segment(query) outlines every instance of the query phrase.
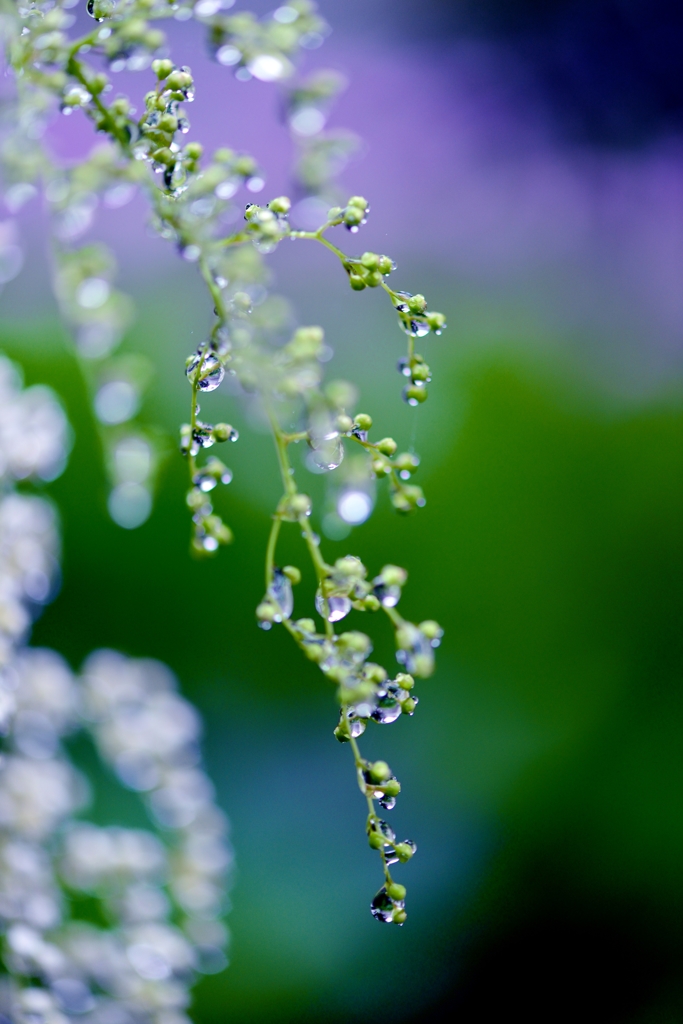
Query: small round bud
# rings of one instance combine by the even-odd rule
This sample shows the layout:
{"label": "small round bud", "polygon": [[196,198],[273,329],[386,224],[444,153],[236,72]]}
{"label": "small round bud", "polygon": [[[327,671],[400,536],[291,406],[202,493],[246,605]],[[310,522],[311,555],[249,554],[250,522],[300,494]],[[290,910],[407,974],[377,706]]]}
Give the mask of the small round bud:
{"label": "small round bud", "polygon": [[393,438],[389,437],[382,439],[376,443],[376,448],[383,454],[387,456],[393,456],[397,449],[397,444]]}
{"label": "small round bud", "polygon": [[384,844],[384,840],[383,836],[379,832],[371,831],[368,836],[368,841],[371,848],[378,850],[382,848]]}
{"label": "small round bud", "polygon": [[401,709],[403,713],[409,716],[413,714],[417,705],[417,701],[411,697],[407,697],[401,704]]}
{"label": "small round bud", "polygon": [[196,511],[204,506],[207,500],[205,495],[198,487],[194,487],[186,494],[186,502],[189,508]]}
{"label": "small round bud", "polygon": [[281,196],[270,201],[269,205],[269,209],[273,211],[274,213],[283,215],[288,213],[291,208],[291,200],[285,196]]}
{"label": "small round bud", "polygon": [[363,413],[358,413],[354,419],[354,425],[357,429],[367,431],[372,427],[372,418],[370,415]]}
{"label": "small round bud", "polygon": [[401,567],[393,565],[385,565],[382,569],[380,575],[383,583],[388,586],[404,586],[408,577],[407,571]]}
{"label": "small round bud", "polygon": [[405,673],[400,673],[400,672],[396,675],[395,682],[402,688],[408,690],[412,689],[414,686],[414,679],[412,675]]}
{"label": "small round bud", "polygon": [[153,61],[151,66],[153,71],[159,80],[165,80],[173,71],[174,67],[172,61],[165,59],[158,59]]}
{"label": "small round bud", "polygon": [[387,886],[387,893],[392,899],[402,901],[406,898],[406,887],[397,883],[393,882]]}
{"label": "small round bud", "polygon": [[397,778],[391,778],[386,781],[382,787],[385,795],[389,797],[396,797],[401,791],[401,785]]}
{"label": "small round bud", "polygon": [[419,465],[419,458],[411,453],[401,453],[394,459],[394,467],[401,472],[405,472],[412,473],[416,471]]}
{"label": "small round bud", "polygon": [[380,259],[378,255],[372,252],[364,252],[360,261],[367,270],[373,271],[378,269]]}
{"label": "small round bud", "polygon": [[278,613],[277,608],[272,604],[268,602],[262,602],[256,609],[256,615],[259,621],[274,622]]}
{"label": "small round bud", "polygon": [[126,116],[130,111],[130,104],[127,98],[123,97],[119,97],[112,102],[110,108],[111,113],[117,116]]}
{"label": "small round bud", "polygon": [[212,430],[212,436],[215,441],[221,443],[230,440],[235,441],[238,436],[238,432],[229,424],[221,422],[215,425]]}
{"label": "small round bud", "polygon": [[429,366],[425,363],[419,363],[413,367],[411,371],[411,377],[414,382],[428,382],[431,378],[431,372]]}
{"label": "small round bud", "polygon": [[157,29],[151,29],[144,33],[143,41],[145,46],[149,51],[153,51],[157,50],[164,45],[166,38],[163,32]]}
{"label": "small round bud", "polygon": [[349,200],[347,205],[350,207],[355,207],[363,211],[366,211],[368,207],[368,203],[366,199],[362,197],[358,196],[352,196]]}
{"label": "small round bud", "polygon": [[289,502],[290,507],[295,514],[300,515],[305,515],[309,513],[311,508],[311,498],[304,494],[297,494],[292,496]]}
{"label": "small round bud", "polygon": [[382,275],[386,275],[390,274],[394,267],[392,260],[388,257],[383,255],[379,259],[377,268]]}
{"label": "small round bud", "polygon": [[423,386],[415,385],[410,385],[405,388],[403,393],[406,401],[410,404],[424,403],[428,396],[427,388]]}
{"label": "small round bud", "polygon": [[419,293],[408,298],[407,302],[410,312],[417,314],[420,314],[425,312],[427,305],[425,297]]}
{"label": "small round bud", "polygon": [[392,913],[392,922],[398,925],[403,925],[407,918],[407,914],[405,909],[399,908],[395,908]]}
{"label": "small round bud", "polygon": [[381,604],[378,598],[374,594],[370,594],[363,598],[361,602],[364,610],[375,612],[374,611],[380,610]]}
{"label": "small round bud", "polygon": [[97,95],[103,91],[107,85],[109,80],[104,73],[100,72],[93,76],[92,80],[89,83],[89,88],[91,93]]}
{"label": "small round bud", "polygon": [[334,735],[338,741],[343,743],[350,741],[350,737],[345,723],[340,723],[334,730]]}
{"label": "small round bud", "polygon": [[386,670],[381,665],[373,663],[367,663],[365,667],[365,677],[371,682],[379,684],[383,683],[387,677]]}
{"label": "small round bud", "polygon": [[374,473],[378,476],[389,474],[391,471],[391,464],[386,460],[380,457],[373,460],[371,465]]}
{"label": "small round bud", "polygon": [[352,289],[358,291],[366,289],[366,283],[363,277],[353,273],[349,274],[349,282]]}
{"label": "small round bud", "polygon": [[418,625],[420,630],[429,640],[440,639],[443,635],[443,630],[437,622],[433,620],[425,620]]}
{"label": "small round bud", "polygon": [[377,762],[371,763],[368,770],[371,778],[374,782],[381,783],[387,780],[391,775],[391,770],[388,764],[383,761],[375,761]]}
{"label": "small round bud", "polygon": [[338,643],[347,650],[362,654],[370,650],[370,640],[368,636],[359,631],[348,631],[339,635],[338,639]]}
{"label": "small round bud", "polygon": [[336,425],[338,430],[343,433],[347,433],[353,429],[354,424],[352,418],[345,414],[340,414],[337,418]]}
{"label": "small round bud", "polygon": [[414,844],[406,842],[397,844],[394,848],[396,854],[401,862],[404,863],[410,859],[411,859],[415,852]]}
{"label": "small round bud", "polygon": [[431,330],[435,331],[441,331],[446,325],[446,318],[443,314],[436,312],[429,312],[427,315],[427,322]]}
{"label": "small round bud", "polygon": [[184,148],[184,155],[189,159],[195,161],[200,159],[203,153],[203,146],[198,142],[190,142]]}
{"label": "small round bud", "polygon": [[176,161],[176,156],[169,148],[163,147],[153,152],[152,157],[155,162],[167,166],[172,166]]}
{"label": "small round bud", "polygon": [[301,580],[301,572],[296,566],[288,565],[282,569],[283,574],[287,577],[292,584],[297,585]]}
{"label": "small round bud", "polygon": [[348,206],[344,212],[343,217],[344,222],[347,226],[354,227],[359,225],[363,222],[364,213],[361,209],[355,206]]}
{"label": "small round bud", "polygon": [[366,285],[369,287],[378,287],[382,282],[382,275],[376,271],[366,273],[365,277]]}
{"label": "small round bud", "polygon": [[297,620],[295,624],[298,630],[303,633],[315,633],[316,629],[314,620],[309,618],[303,618],[298,620]]}
{"label": "small round bud", "polygon": [[193,84],[193,80],[192,75],[184,71],[176,70],[171,73],[166,79],[166,87],[175,91],[184,91],[190,88]]}

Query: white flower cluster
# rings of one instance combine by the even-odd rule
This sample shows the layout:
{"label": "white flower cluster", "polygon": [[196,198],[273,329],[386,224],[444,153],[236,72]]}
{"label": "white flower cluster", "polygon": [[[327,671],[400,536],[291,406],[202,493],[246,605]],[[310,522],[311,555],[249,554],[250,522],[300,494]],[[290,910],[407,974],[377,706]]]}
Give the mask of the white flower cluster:
{"label": "white flower cluster", "polygon": [[[20,377],[8,359],[0,357],[0,669],[9,662],[15,645],[25,637],[36,609],[49,598],[56,572],[59,544],[54,510],[42,499],[17,494],[13,489],[15,482],[29,478],[53,479],[64,466],[68,436],[68,425],[62,409],[49,389],[37,386],[22,390]],[[13,702],[5,687],[0,686],[0,728],[12,709]]]}
{"label": "white flower cluster", "polygon": [[[8,362],[0,359],[0,455],[5,492],[0,501],[0,731],[4,739],[0,761],[0,927],[3,932],[2,959],[7,976],[0,989],[0,1020],[26,1024],[65,1024],[75,1016],[86,1024],[190,1024],[186,1012],[195,975],[220,971],[225,965],[226,931],[221,921],[225,877],[231,862],[224,817],[214,803],[212,786],[200,765],[198,712],[179,695],[172,672],[156,661],[129,659],[112,651],[99,651],[90,656],[79,679],[56,652],[23,646],[35,606],[48,600],[57,563],[58,543],[54,512],[45,500],[18,494],[12,487],[16,480],[51,474],[64,460],[68,425],[48,389],[20,390],[20,382]],[[80,817],[90,798],[90,784],[71,762],[63,740],[80,729],[91,737],[106,771],[112,771],[126,788],[142,793],[157,831],[95,825]],[[85,920],[75,912],[85,906],[90,908]]]}

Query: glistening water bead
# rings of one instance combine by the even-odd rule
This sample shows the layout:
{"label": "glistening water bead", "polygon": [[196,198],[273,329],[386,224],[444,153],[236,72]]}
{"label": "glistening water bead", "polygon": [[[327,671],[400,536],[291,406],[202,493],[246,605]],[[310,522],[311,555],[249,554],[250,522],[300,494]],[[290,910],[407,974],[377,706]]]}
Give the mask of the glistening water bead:
{"label": "glistening water bead", "polygon": [[196,379],[198,388],[203,391],[210,392],[218,388],[225,376],[225,368],[219,359],[212,353],[207,353],[202,358],[202,352],[200,351],[193,356],[189,358],[186,369],[186,375],[190,378]]}

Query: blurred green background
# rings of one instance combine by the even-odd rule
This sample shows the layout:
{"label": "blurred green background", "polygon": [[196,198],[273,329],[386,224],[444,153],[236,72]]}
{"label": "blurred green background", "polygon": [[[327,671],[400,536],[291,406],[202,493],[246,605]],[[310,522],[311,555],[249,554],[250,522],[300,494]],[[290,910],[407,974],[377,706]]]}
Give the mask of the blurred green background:
{"label": "blurred green background", "polygon": [[[47,382],[61,394],[76,435],[67,472],[48,489],[60,509],[64,530],[63,590],[35,626],[33,643],[55,646],[77,667],[91,649],[105,645],[167,661],[206,717],[206,760],[232,824],[237,855],[230,969],[201,983],[196,993],[196,1022],[422,1020],[444,1018],[454,1006],[466,1021],[512,1006],[526,1006],[532,1019],[562,1019],[591,1000],[586,1019],[674,1022],[683,1008],[679,969],[683,840],[680,656],[683,483],[683,412],[680,389],[639,402],[609,396],[551,341],[473,326],[492,321],[474,295],[453,310],[449,282],[428,266],[409,268],[452,321],[450,336],[427,343],[435,375],[430,402],[415,411],[402,405],[393,364],[402,344],[390,314],[374,296],[348,297],[334,276],[311,265],[299,298],[304,323],[324,318],[337,351],[335,370],[361,381],[360,408],[371,408],[380,434],[392,432],[403,445],[415,436],[428,503],[414,518],[398,518],[380,493],[375,515],[343,542],[326,542],[330,558],[353,551],[372,568],[396,560],[411,572],[401,608],[410,618],[437,617],[447,631],[434,678],[419,684],[420,708],[413,719],[367,731],[363,752],[387,758],[405,786],[391,823],[418,842],[418,857],[399,873],[410,889],[409,922],[403,930],[382,928],[366,908],[379,880],[363,834],[363,809],[347,750],[333,740],[333,695],[280,631],[259,632],[252,611],[260,597],[269,507],[279,494],[271,440],[249,429],[238,404],[220,391],[205,399],[207,415],[237,421],[243,436],[228,454],[236,477],[221,502],[237,541],[210,563],[188,558],[184,463],[173,453],[164,463],[154,514],[140,530],[122,531],[107,518],[101,455],[84,388],[64,333],[55,320],[4,325],[0,347],[23,365],[28,382]],[[172,430],[185,413],[186,383],[178,372],[196,316],[190,275],[164,282],[164,297],[151,293],[127,344],[145,350],[159,368],[146,413]],[[373,620],[376,652],[392,663],[390,636]],[[296,596],[300,614],[308,609],[313,582],[306,577]],[[109,796],[109,819],[126,820],[128,808]],[[299,561],[294,528],[282,544],[287,557]]]}

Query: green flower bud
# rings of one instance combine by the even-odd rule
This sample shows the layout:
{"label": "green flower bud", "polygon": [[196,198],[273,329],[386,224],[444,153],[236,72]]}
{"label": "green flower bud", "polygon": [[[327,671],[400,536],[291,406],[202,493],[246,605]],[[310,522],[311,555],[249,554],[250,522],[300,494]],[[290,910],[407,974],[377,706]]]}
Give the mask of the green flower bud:
{"label": "green flower bud", "polygon": [[268,205],[270,210],[277,214],[287,214],[291,208],[291,200],[285,196],[274,198]]}
{"label": "green flower bud", "polygon": [[397,844],[394,848],[396,854],[401,862],[404,863],[411,859],[415,852],[414,846],[406,842]]}
{"label": "green flower bud", "polygon": [[288,565],[282,569],[283,574],[289,579],[292,584],[297,585],[301,580],[301,572],[296,566]]}
{"label": "green flower bud", "polygon": [[427,305],[425,297],[420,294],[416,294],[407,299],[407,304],[411,313],[420,314],[425,312]]}
{"label": "green flower bud", "polygon": [[204,518],[204,526],[207,532],[217,540],[221,544],[227,544],[232,543],[234,536],[229,527],[221,520],[219,516],[211,515]]}
{"label": "green flower bud", "polygon": [[371,464],[374,473],[378,476],[386,475],[391,472],[391,464],[385,459],[379,457],[374,459]]}
{"label": "green flower bud", "polygon": [[309,513],[311,508],[311,498],[304,494],[295,494],[290,498],[289,503],[291,510],[297,515],[305,515]]}
{"label": "green flower bud", "polygon": [[369,594],[360,602],[365,610],[374,612],[380,609],[381,604],[378,598],[373,594]]}
{"label": "green flower bud", "polygon": [[234,151],[226,147],[222,147],[214,152],[213,158],[215,162],[222,163],[231,163],[234,158]]}
{"label": "green flower bud", "polygon": [[401,704],[401,708],[402,712],[407,715],[411,715],[414,713],[417,703],[415,699],[411,697],[407,697]]}
{"label": "green flower bud", "polygon": [[365,280],[360,276],[356,274],[352,273],[349,276],[349,282],[352,289],[357,291],[364,290],[366,286]]}
{"label": "green flower bud", "polygon": [[388,437],[376,442],[376,448],[383,454],[387,456],[393,456],[397,449],[397,444],[393,438]]}
{"label": "green flower bud", "polygon": [[382,789],[385,795],[389,797],[397,797],[401,791],[401,783],[395,778],[391,778],[382,785]]}
{"label": "green flower bud", "polygon": [[364,212],[359,208],[355,206],[348,206],[344,212],[343,217],[344,223],[351,227],[360,225],[364,218]]}
{"label": "green flower bud", "polygon": [[340,222],[343,215],[343,211],[341,207],[334,207],[329,210],[327,215],[327,219],[329,223]]}
{"label": "green flower bud", "polygon": [[342,433],[347,433],[352,430],[354,423],[350,416],[341,413],[337,418],[336,425],[338,430]]}
{"label": "green flower bud", "polygon": [[128,99],[124,97],[119,97],[110,104],[110,112],[116,116],[126,116],[130,111],[130,103]]}
{"label": "green flower bud", "polygon": [[407,914],[405,909],[399,908],[395,908],[392,913],[392,922],[400,925],[404,924],[407,918]]}
{"label": "green flower bud", "polygon": [[393,269],[393,264],[392,260],[388,257],[383,255],[379,257],[378,268],[377,268],[382,275],[386,275],[390,274]]}
{"label": "green flower bud", "polygon": [[405,673],[400,672],[396,675],[395,682],[402,688],[408,690],[412,689],[414,685],[414,679],[412,675]]}
{"label": "green flower bud", "polygon": [[387,886],[387,893],[392,899],[402,901],[406,898],[406,887],[397,883],[393,882]]}
{"label": "green flower bud", "polygon": [[427,312],[427,322],[432,331],[439,332],[446,326],[446,318],[443,314],[436,312]]}
{"label": "green flower bud", "polygon": [[370,271],[378,270],[380,259],[378,255],[372,252],[364,252],[360,261],[365,268]]}
{"label": "green flower bud", "polygon": [[357,429],[365,431],[369,430],[372,426],[373,422],[370,415],[363,413],[358,413],[354,419],[354,425]]}
{"label": "green flower bud", "polygon": [[173,71],[174,67],[172,61],[165,59],[157,59],[152,62],[152,70],[160,81],[168,78],[168,77]]}
{"label": "green flower bud", "polygon": [[166,79],[166,87],[174,91],[184,91],[190,88],[193,84],[193,80],[192,75],[184,71],[176,70],[171,73]]}
{"label": "green flower bud", "polygon": [[278,610],[275,605],[269,602],[262,602],[256,609],[256,615],[259,621],[274,622],[278,614]]}
{"label": "green flower bud", "polygon": [[315,633],[316,627],[314,620],[309,618],[302,618],[296,621],[295,625],[301,633]]}
{"label": "green flower bud", "polygon": [[235,161],[233,167],[235,173],[246,178],[254,176],[258,168],[255,160],[247,155],[240,155]]}
{"label": "green flower bud", "polygon": [[339,635],[338,640],[338,644],[347,650],[363,654],[371,648],[370,640],[368,636],[359,631],[348,631]]}
{"label": "green flower bud", "polygon": [[388,586],[404,586],[408,577],[408,573],[404,568],[394,565],[385,565],[382,569],[380,575],[383,582]]}
{"label": "green flower bud", "polygon": [[381,783],[387,780],[391,775],[391,770],[388,764],[384,761],[377,761],[369,765],[369,773],[372,780],[377,783]]}
{"label": "green flower bud", "polygon": [[358,196],[352,196],[349,200],[347,206],[352,207],[356,207],[362,211],[366,211],[368,207],[368,203],[366,199],[362,197]]}
{"label": "green flower bud", "polygon": [[172,166],[176,161],[176,156],[169,148],[163,147],[152,153],[152,157],[155,162],[167,166]]}
{"label": "green flower bud", "polygon": [[419,381],[430,381],[431,373],[429,366],[425,363],[418,363],[411,369],[411,377],[414,382]]}
{"label": "green flower bud", "polygon": [[369,287],[378,287],[382,282],[382,276],[378,271],[366,273],[365,277],[366,285]]}
{"label": "green flower bud", "polygon": [[220,422],[215,425],[212,430],[212,436],[215,441],[221,443],[230,440],[237,440],[238,432],[229,424]]}
{"label": "green flower bud", "polygon": [[443,630],[437,622],[433,620],[425,620],[418,625],[420,630],[429,640],[440,639],[443,635]]}
{"label": "green flower bud", "polygon": [[186,493],[186,502],[189,508],[196,511],[204,506],[207,500],[205,495],[198,487],[194,487]]}
{"label": "green flower bud", "polygon": [[395,458],[394,463],[395,468],[400,472],[405,472],[412,473],[416,471],[419,465],[419,458],[411,453],[401,453]]}
{"label": "green flower bud", "polygon": [[423,386],[413,385],[409,385],[404,390],[405,399],[410,403],[422,403],[427,400],[428,395],[427,388]]}
{"label": "green flower bud", "polygon": [[107,75],[101,72],[93,76],[92,80],[88,84],[89,90],[93,95],[97,95],[101,93],[107,85],[109,81]]}
{"label": "green flower bud", "polygon": [[383,836],[379,832],[371,831],[368,836],[368,840],[369,844],[372,849],[378,850],[382,849],[384,844],[384,840]]}
{"label": "green flower bud", "polygon": [[339,742],[345,743],[350,741],[350,737],[346,728],[341,722],[334,730],[334,735]]}
{"label": "green flower bud", "polygon": [[190,142],[184,148],[184,155],[189,159],[195,161],[199,160],[203,154],[203,146],[198,142]]}
{"label": "green flower bud", "polygon": [[[171,114],[165,113],[159,119],[157,127],[161,131],[172,134],[176,132],[178,128],[178,119]],[[187,146],[186,151],[187,153]]]}
{"label": "green flower bud", "polygon": [[148,50],[153,51],[157,50],[164,45],[166,39],[165,35],[161,30],[155,29],[150,29],[144,34],[143,41],[144,45]]}
{"label": "green flower bud", "polygon": [[380,684],[386,680],[387,676],[387,672],[381,665],[373,663],[366,663],[364,673],[369,682]]}

